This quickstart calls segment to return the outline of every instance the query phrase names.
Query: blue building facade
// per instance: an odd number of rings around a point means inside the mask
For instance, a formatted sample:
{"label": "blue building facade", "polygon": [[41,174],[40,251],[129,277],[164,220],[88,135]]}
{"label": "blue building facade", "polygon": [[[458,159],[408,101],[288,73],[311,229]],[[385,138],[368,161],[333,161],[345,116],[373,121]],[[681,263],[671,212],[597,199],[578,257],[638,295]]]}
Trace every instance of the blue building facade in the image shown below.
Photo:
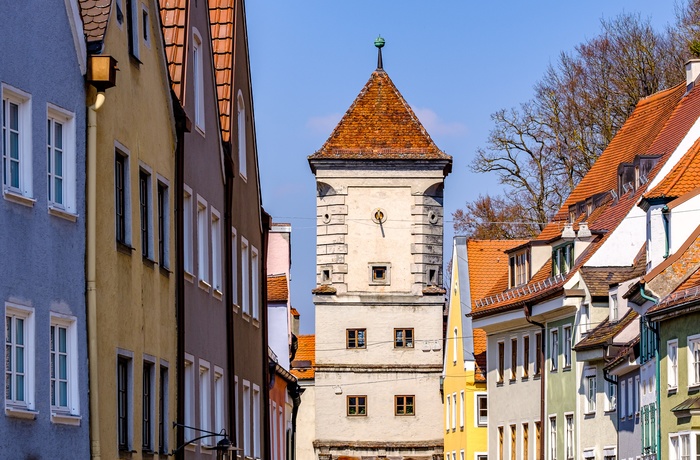
{"label": "blue building facade", "polygon": [[55,458],[56,452],[71,452],[71,458],[89,458],[88,372],[85,303],[85,82],[85,50],[83,30],[77,1],[26,0],[19,2],[0,2],[0,14],[4,25],[0,40],[0,79],[2,98],[2,124],[0,176],[3,180],[0,201],[0,305],[6,322],[0,334],[5,345],[0,353],[5,364],[3,411],[0,416],[0,458]]}

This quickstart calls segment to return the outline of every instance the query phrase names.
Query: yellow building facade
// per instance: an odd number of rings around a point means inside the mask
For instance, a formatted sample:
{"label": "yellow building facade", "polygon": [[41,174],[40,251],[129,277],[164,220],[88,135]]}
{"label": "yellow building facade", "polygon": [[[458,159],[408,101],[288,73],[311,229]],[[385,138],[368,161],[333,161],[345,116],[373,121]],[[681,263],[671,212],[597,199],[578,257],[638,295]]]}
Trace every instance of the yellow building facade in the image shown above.
{"label": "yellow building facade", "polygon": [[482,330],[473,330],[470,318],[464,316],[471,311],[470,287],[465,238],[456,236],[453,246],[452,269],[445,346],[445,359],[443,369],[444,444],[445,460],[487,460],[487,399],[485,373],[486,336]]}

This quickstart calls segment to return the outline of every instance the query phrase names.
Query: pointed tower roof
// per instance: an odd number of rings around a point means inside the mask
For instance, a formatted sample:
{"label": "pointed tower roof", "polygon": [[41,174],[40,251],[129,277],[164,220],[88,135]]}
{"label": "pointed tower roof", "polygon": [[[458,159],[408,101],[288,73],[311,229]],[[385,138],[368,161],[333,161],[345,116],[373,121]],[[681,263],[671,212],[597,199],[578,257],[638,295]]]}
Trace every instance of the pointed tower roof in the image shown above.
{"label": "pointed tower roof", "polygon": [[435,144],[413,111],[384,70],[380,66],[371,75],[368,81],[320,150],[310,156],[308,160],[327,159],[364,160],[446,160],[451,163],[452,157],[443,153]]}

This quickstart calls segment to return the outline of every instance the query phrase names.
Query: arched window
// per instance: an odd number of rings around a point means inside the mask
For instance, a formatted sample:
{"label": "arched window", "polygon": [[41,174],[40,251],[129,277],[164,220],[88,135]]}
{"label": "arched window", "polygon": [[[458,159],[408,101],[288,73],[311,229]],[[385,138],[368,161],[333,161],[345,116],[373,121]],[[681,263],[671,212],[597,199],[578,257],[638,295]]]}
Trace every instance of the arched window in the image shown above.
{"label": "arched window", "polygon": [[239,174],[246,179],[247,176],[247,154],[246,141],[245,106],[242,94],[239,90],[237,98],[237,120],[238,142],[239,164]]}

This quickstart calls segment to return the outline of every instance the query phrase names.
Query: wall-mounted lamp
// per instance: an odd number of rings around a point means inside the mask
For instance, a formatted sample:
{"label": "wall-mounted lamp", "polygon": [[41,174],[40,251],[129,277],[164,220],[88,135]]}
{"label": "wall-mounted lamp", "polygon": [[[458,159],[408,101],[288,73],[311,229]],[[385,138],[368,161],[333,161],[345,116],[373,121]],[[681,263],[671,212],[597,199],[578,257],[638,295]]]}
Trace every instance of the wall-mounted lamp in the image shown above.
{"label": "wall-mounted lamp", "polygon": [[107,89],[116,85],[116,72],[118,71],[116,59],[111,56],[105,55],[91,55],[88,61],[87,78],[87,82],[96,88],[98,92],[103,92]]}
{"label": "wall-mounted lamp", "polygon": [[173,427],[179,427],[194,430],[205,434],[197,437],[186,442],[172,451],[170,455],[175,455],[188,445],[203,439],[217,436],[223,438],[214,446],[210,447],[202,446],[203,449],[207,450],[216,451],[216,460],[231,460],[235,457],[230,454],[233,451],[239,451],[243,449],[235,447],[229,438],[225,429],[223,429],[218,433],[200,429],[195,427],[188,426],[177,422],[173,422]]}

